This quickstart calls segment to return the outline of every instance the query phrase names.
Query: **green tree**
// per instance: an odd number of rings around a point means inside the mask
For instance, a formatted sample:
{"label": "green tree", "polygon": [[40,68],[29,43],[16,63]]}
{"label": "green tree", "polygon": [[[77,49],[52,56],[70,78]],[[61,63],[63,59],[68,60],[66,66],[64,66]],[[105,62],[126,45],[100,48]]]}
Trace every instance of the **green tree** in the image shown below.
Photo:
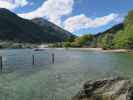
{"label": "green tree", "polygon": [[76,47],[74,48],[82,47],[79,43],[75,42],[72,42],[71,45],[71,47]]}
{"label": "green tree", "polygon": [[126,48],[127,46],[126,45],[128,40],[127,37],[125,37],[124,31],[119,31],[116,35],[114,39],[113,38],[114,47],[117,48]]}
{"label": "green tree", "polygon": [[66,41],[67,42],[74,42],[74,41],[76,38],[77,37],[73,35],[69,37]]}
{"label": "green tree", "polygon": [[66,42],[63,44],[63,48],[64,47],[66,48],[71,47],[71,42]]}
{"label": "green tree", "polygon": [[82,46],[86,44],[87,42],[91,42],[93,40],[93,36],[91,35],[83,35],[83,36],[76,38],[75,41],[76,43]]}
{"label": "green tree", "polygon": [[127,25],[123,31],[119,31],[116,35],[113,41],[114,43],[114,47],[116,48],[120,48],[133,49],[133,25]]}
{"label": "green tree", "polygon": [[101,45],[103,49],[112,49],[113,47],[113,40],[112,42],[113,38],[113,34],[109,33],[107,33],[101,40]]}
{"label": "green tree", "polygon": [[129,25],[133,24],[133,10],[132,10],[127,13],[129,14],[125,17],[124,24],[127,25],[131,24]]}

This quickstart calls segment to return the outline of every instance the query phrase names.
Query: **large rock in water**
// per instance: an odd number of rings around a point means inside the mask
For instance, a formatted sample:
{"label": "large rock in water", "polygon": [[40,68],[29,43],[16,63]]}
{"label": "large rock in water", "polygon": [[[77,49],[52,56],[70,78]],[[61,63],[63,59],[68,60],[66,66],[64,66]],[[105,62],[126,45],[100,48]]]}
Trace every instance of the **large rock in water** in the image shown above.
{"label": "large rock in water", "polygon": [[71,99],[74,100],[133,100],[133,85],[131,81],[127,79],[119,77],[115,78],[104,79],[93,81],[89,81],[84,84],[83,88],[76,96]]}

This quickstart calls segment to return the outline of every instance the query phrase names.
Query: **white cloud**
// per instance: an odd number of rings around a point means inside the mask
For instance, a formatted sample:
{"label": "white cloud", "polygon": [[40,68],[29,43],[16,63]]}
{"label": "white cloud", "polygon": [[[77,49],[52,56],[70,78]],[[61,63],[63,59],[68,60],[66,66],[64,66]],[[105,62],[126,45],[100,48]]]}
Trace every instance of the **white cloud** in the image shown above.
{"label": "white cloud", "polygon": [[87,28],[88,27],[88,23],[91,23],[92,20],[88,18],[84,15],[79,15],[77,16],[71,17],[67,19],[64,23],[64,27],[65,29],[70,31],[71,32],[76,31],[74,30],[78,30],[82,28]]}
{"label": "white cloud", "polygon": [[28,4],[28,1],[26,0],[0,0],[0,8],[4,8],[12,10],[13,9],[17,8],[18,7],[22,7]]}
{"label": "white cloud", "polygon": [[11,3],[6,1],[0,1],[0,8],[12,9],[16,8],[14,7],[16,6]]}
{"label": "white cloud", "polygon": [[11,0],[14,1],[15,5],[18,6],[22,7],[28,4],[28,1],[26,0]]}
{"label": "white cloud", "polygon": [[30,19],[38,17],[42,17],[46,16],[50,21],[56,23],[54,24],[60,25],[61,23],[61,17],[65,15],[67,15],[71,13],[73,8],[74,0],[48,0],[44,2],[39,8],[34,11],[27,13],[21,14],[17,14],[20,16],[24,18]]}
{"label": "white cloud", "polygon": [[125,15],[122,15],[122,14],[118,16],[115,20],[116,24],[117,22],[118,24],[123,22],[125,18]]}
{"label": "white cloud", "polygon": [[69,31],[72,32],[73,32],[80,29],[94,28],[106,25],[106,24],[110,23],[110,22],[115,20],[118,16],[118,14],[111,13],[113,14],[110,14],[106,16],[100,17],[93,19],[92,19],[88,17],[83,14],[71,17],[67,19],[64,23],[64,28]]}

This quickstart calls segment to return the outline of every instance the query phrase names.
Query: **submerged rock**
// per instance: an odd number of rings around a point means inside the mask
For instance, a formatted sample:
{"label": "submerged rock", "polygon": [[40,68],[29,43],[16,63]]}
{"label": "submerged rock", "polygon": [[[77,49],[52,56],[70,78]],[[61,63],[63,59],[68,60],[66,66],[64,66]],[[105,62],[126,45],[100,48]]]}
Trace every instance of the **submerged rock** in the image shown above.
{"label": "submerged rock", "polygon": [[112,78],[104,79],[93,81],[89,81],[84,84],[82,90],[80,90],[80,91],[77,95],[72,98],[72,100],[133,100],[133,85],[131,81],[127,79],[120,77],[115,77],[117,78]]}

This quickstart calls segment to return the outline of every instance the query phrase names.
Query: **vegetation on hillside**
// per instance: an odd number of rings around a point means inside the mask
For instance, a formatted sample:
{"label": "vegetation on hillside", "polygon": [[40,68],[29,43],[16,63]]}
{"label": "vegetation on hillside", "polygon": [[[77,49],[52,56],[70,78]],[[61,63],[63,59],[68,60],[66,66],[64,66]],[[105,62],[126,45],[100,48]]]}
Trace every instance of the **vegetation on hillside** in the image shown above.
{"label": "vegetation on hillside", "polygon": [[100,33],[96,35],[84,35],[76,38],[72,38],[68,39],[69,40],[63,43],[58,43],[54,44],[53,48],[54,47],[68,47],[66,48],[71,47],[100,47],[104,49],[122,49],[120,48],[125,49],[133,49],[133,11],[130,11],[126,17],[125,18],[124,22],[115,26],[108,30],[104,32]]}
{"label": "vegetation on hillside", "polygon": [[62,42],[64,41],[72,35],[71,33],[66,31],[59,27],[55,25],[50,22],[43,20],[48,23],[44,23],[43,27],[38,24],[33,22],[33,21],[20,18],[20,17],[6,9],[2,8],[0,8],[0,40],[3,41],[7,41],[17,43],[31,43],[38,44],[45,43]]}
{"label": "vegetation on hillside", "polygon": [[45,20],[41,18],[37,18],[32,20],[26,20],[19,17],[13,13],[7,10],[8,9],[2,9],[1,7],[0,12],[0,48],[17,48],[34,47],[34,46],[30,44],[52,43],[54,44],[50,44],[49,47],[67,47],[65,48],[72,47],[100,47],[104,49],[117,49],[121,48],[128,49],[133,49],[133,11],[129,11],[128,15],[125,18],[124,22],[115,26],[108,30],[104,32],[100,33],[96,35],[85,35],[78,37],[77,37],[66,31],[57,26],[52,23]]}
{"label": "vegetation on hillside", "polygon": [[92,35],[82,35],[84,36],[76,37],[70,37],[66,42],[60,43],[55,43],[52,45],[49,46],[52,47],[66,47],[64,48],[72,47],[76,47],[74,48],[79,47],[85,47],[89,45],[90,46],[94,46],[93,39],[94,41],[94,36]]}
{"label": "vegetation on hillside", "polygon": [[133,11],[130,11],[126,17],[125,18],[124,22],[123,23],[123,27],[121,24],[121,28],[117,30],[116,30],[113,32],[108,32],[102,36],[101,41],[102,41],[101,44],[103,48],[108,49],[117,49],[121,48],[128,49],[133,49]]}

